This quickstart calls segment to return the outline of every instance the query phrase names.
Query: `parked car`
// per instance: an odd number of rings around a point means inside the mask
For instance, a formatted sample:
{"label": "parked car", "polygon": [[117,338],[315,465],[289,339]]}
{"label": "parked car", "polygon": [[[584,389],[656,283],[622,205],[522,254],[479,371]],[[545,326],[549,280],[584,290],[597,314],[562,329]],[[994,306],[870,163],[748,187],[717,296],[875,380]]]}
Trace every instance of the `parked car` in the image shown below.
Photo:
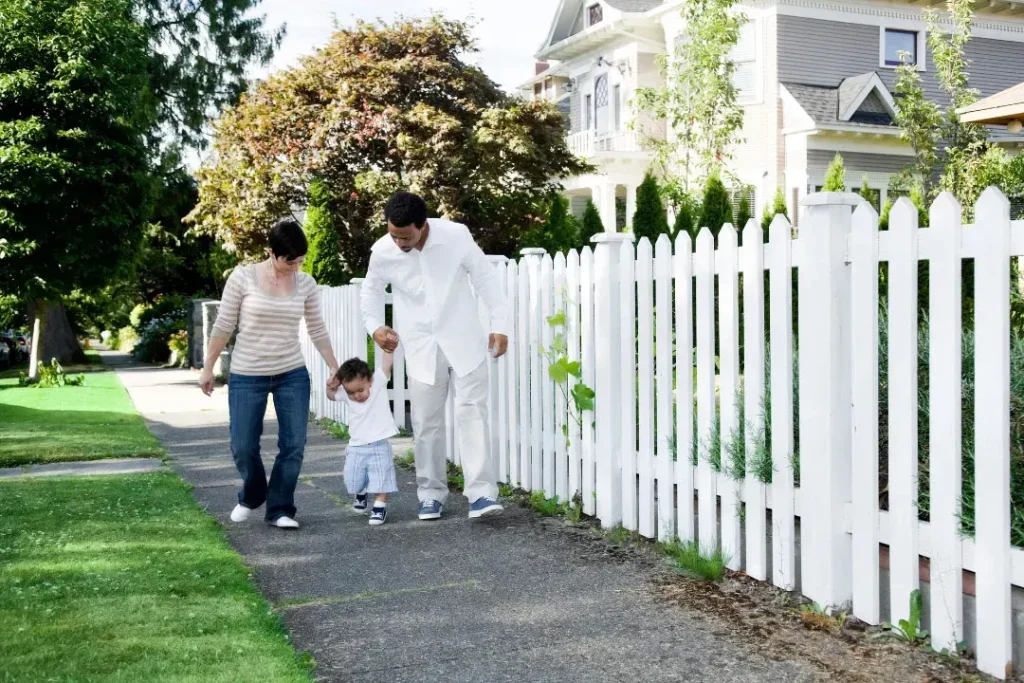
{"label": "parked car", "polygon": [[18,335],[14,338],[19,347],[23,360],[28,360],[31,353],[31,337],[26,335]]}
{"label": "parked car", "polygon": [[0,337],[0,369],[6,369],[13,363],[11,355],[12,353],[10,346],[4,341],[7,338]]}
{"label": "parked car", "polygon": [[0,333],[0,347],[3,347],[8,353],[8,360],[10,364],[17,364],[28,358],[23,352],[17,341],[11,336],[6,334]]}

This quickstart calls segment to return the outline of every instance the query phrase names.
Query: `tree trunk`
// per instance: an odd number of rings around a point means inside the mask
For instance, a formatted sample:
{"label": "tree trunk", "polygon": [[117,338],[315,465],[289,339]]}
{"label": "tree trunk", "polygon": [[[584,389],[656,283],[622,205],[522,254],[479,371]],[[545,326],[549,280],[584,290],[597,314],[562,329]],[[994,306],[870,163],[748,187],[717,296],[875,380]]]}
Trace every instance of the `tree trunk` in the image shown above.
{"label": "tree trunk", "polygon": [[48,364],[55,358],[61,363],[78,362],[84,361],[84,354],[73,331],[63,305],[60,301],[36,300],[29,304],[29,319],[33,322],[32,343],[29,377],[36,380],[38,376],[38,366],[40,362]]}

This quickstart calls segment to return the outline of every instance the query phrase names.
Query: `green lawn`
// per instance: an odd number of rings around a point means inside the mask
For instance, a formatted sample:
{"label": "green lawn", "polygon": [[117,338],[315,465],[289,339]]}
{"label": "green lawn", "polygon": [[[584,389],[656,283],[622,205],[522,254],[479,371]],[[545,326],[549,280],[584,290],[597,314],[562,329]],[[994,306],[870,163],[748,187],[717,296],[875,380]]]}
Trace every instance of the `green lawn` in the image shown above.
{"label": "green lawn", "polygon": [[269,683],[310,682],[307,661],[295,654],[277,618],[249,581],[247,569],[225,541],[221,528],[196,505],[187,485],[171,473],[92,478],[48,478],[0,482],[0,498],[5,502],[0,528],[0,682],[82,681],[168,683]]}
{"label": "green lawn", "polygon": [[125,457],[160,456],[163,452],[158,442],[147,429],[141,417],[137,414],[125,389],[114,372],[87,372],[84,386],[45,389],[39,388],[20,388],[16,377],[0,378],[0,467],[18,466],[23,464]]}

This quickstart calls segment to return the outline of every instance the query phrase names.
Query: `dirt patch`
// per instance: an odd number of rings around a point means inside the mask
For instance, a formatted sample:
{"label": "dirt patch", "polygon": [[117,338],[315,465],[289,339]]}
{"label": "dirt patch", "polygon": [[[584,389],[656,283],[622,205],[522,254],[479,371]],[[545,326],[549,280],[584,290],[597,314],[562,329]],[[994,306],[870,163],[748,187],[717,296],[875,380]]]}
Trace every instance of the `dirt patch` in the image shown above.
{"label": "dirt patch", "polygon": [[701,628],[750,648],[772,661],[805,661],[821,672],[823,681],[852,683],[971,683],[996,680],[977,673],[972,660],[966,657],[956,660],[908,644],[852,618],[830,616],[813,609],[802,609],[799,597],[750,578],[740,572],[731,572],[720,583],[710,583],[678,574],[654,543],[619,529],[607,533],[599,529],[594,520],[584,518],[579,524],[568,524],[562,519],[540,517],[523,509],[523,517],[532,518],[537,533],[556,533],[568,541],[566,545],[581,560],[632,564],[649,576],[654,594],[666,604],[683,610],[686,617],[699,620]]}

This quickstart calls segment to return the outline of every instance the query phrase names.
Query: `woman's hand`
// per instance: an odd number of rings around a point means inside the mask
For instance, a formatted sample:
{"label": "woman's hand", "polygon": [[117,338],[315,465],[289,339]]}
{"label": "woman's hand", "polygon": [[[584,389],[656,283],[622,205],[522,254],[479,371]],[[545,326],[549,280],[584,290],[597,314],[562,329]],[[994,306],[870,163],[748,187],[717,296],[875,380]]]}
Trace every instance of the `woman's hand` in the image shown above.
{"label": "woman's hand", "polygon": [[204,394],[208,396],[212,395],[214,388],[214,381],[212,369],[207,366],[202,369],[198,382],[199,385]]}
{"label": "woman's hand", "polygon": [[337,376],[338,368],[328,368],[329,379],[326,385],[328,391],[336,391],[340,387],[341,383]]}

